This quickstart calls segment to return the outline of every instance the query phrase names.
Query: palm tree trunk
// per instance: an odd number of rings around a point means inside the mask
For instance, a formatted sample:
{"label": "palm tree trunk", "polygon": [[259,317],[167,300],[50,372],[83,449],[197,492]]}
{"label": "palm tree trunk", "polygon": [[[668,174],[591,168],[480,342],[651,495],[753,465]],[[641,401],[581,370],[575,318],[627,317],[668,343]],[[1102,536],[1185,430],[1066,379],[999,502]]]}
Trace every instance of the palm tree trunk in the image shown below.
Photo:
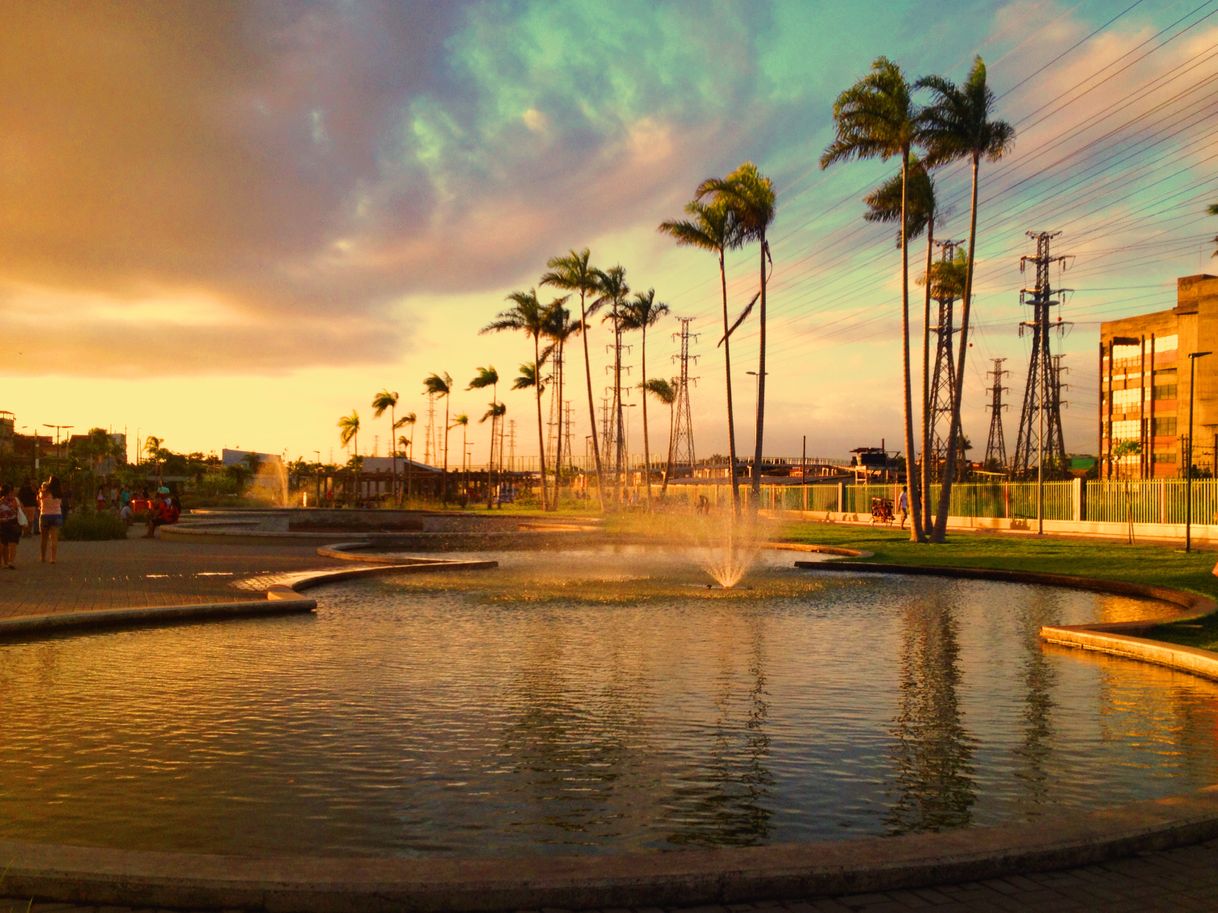
{"label": "palm tree trunk", "polygon": [[389,438],[391,454],[391,501],[396,505],[398,498],[397,480],[396,469],[396,434],[395,407],[391,405],[391,434]]}
{"label": "palm tree trunk", "polygon": [[539,451],[540,489],[540,502],[544,510],[547,504],[546,469],[544,431],[542,415],[542,392],[540,370],[540,358],[538,337],[534,335],[534,347],[535,351],[534,368],[534,383],[538,430]]}
{"label": "palm tree trunk", "polygon": [[557,434],[554,488],[552,498],[552,510],[557,511],[559,507],[559,497],[561,486],[563,447],[563,391],[565,383],[565,340],[560,340],[558,346],[556,367],[557,381],[555,388],[557,399],[556,413],[557,419]]}
{"label": "palm tree trunk", "polygon": [[406,471],[406,498],[408,502],[412,497],[412,474],[413,452],[413,425],[412,427],[412,433],[409,440]]}
{"label": "palm tree trunk", "polygon": [[494,496],[494,475],[496,444],[496,430],[499,418],[496,412],[498,404],[497,397],[497,383],[492,386],[492,425],[490,431],[490,450],[486,474],[487,482],[487,507],[489,511],[493,508]]}
{"label": "palm tree trunk", "polygon": [[674,431],[675,433],[675,425],[674,416],[676,399],[670,405],[670,422],[666,466],[661,491],[661,499],[665,498],[667,486],[671,475],[675,444]]}
{"label": "palm tree trunk", "polygon": [[736,482],[736,464],[737,460],[734,424],[734,411],[733,406],[729,332],[730,322],[728,310],[724,251],[719,249],[719,263],[721,275],[722,304],[724,327],[724,337],[723,341],[725,362],[727,418],[729,445],[729,457],[730,463],[728,476],[733,506],[733,518],[739,518],[741,511],[740,495]]}
{"label": "palm tree trunk", "polygon": [[931,430],[933,419],[931,412],[930,369],[931,271],[933,263],[934,229],[934,213],[932,209],[927,224],[927,249],[925,285],[923,339],[922,416],[922,457],[921,490],[923,529],[925,535],[931,523],[932,512],[931,499],[931,481],[932,477],[931,458]]}
{"label": "palm tree trunk", "polygon": [[648,512],[652,509],[651,478],[650,474],[651,468],[649,442],[649,434],[646,383],[647,379],[646,362],[646,323],[642,327],[641,359],[642,387],[642,401],[644,444],[644,464],[646,499]]}
{"label": "palm tree trunk", "polygon": [[605,510],[603,470],[596,426],[596,415],[593,395],[589,353],[587,337],[588,329],[585,306],[585,292],[581,289],[581,332],[585,362],[585,367],[588,407],[590,420],[592,448],[594,457],[597,480],[597,491],[601,512]]}
{"label": "palm tree trunk", "polygon": [[759,335],[759,363],[757,379],[756,431],[754,458],[752,470],[752,508],[755,513],[760,505],[760,490],[763,450],[764,414],[766,379],[766,304],[767,288],[766,265],[767,243],[763,232],[761,239],[760,268]]}
{"label": "palm tree trunk", "polygon": [[904,149],[902,163],[901,263],[902,307],[902,356],[904,415],[904,432],[906,456],[906,468],[907,498],[911,512],[910,542],[918,542],[921,537],[921,522],[920,499],[918,495],[914,465],[915,454],[914,445],[909,333],[908,285],[907,191],[909,149]]}
{"label": "palm tree trunk", "polygon": [[614,463],[617,486],[617,499],[619,507],[625,504],[625,479],[623,462],[625,453],[624,412],[621,396],[621,328],[615,300],[613,317],[615,337],[614,381],[614,406],[616,435]]}
{"label": "palm tree trunk", "polygon": [[449,437],[449,395],[445,394],[445,401],[444,440],[444,457],[442,491],[442,503],[446,504],[448,500],[448,479],[449,449],[448,445]]}
{"label": "palm tree trunk", "polygon": [[964,375],[971,310],[978,194],[979,155],[974,154],[972,160],[972,177],[969,240],[961,314],[960,339],[954,390],[952,396],[952,416],[939,503],[933,531],[933,541],[940,542],[945,540],[951,489],[954,480],[956,459],[959,443]]}

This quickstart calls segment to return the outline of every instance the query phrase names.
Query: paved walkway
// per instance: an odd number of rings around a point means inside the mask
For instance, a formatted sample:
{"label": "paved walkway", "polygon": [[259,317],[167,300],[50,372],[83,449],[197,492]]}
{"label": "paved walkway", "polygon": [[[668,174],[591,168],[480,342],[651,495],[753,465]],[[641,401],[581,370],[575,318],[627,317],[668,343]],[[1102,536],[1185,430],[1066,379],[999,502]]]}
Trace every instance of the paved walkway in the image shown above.
{"label": "paved walkway", "polygon": [[[317,557],[314,544],[223,544],[141,539],[135,530],[126,542],[62,542],[56,565],[39,563],[37,540],[24,539],[19,549],[17,571],[0,570],[0,617],[108,608],[230,601],[267,585],[271,579],[286,573],[335,566],[335,561]],[[1137,913],[1141,911],[1218,911],[1218,840],[1194,846],[1060,872],[1019,876],[926,889],[781,902],[698,907],[698,913],[849,913],[902,913],[916,910],[937,913],[980,913],[1030,910],[1057,913],[1103,909],[1106,913]],[[0,913],[152,913],[151,909],[32,902],[27,898],[0,898]],[[660,913],[653,908],[639,913]]]}

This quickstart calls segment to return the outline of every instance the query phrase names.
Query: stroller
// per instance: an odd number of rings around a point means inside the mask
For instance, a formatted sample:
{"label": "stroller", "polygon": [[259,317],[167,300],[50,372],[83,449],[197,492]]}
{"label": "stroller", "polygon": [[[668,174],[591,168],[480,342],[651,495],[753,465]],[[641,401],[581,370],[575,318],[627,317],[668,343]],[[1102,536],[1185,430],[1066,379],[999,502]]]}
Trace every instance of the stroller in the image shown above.
{"label": "stroller", "polygon": [[893,501],[890,499],[879,497],[874,497],[871,502],[871,507],[872,523],[891,524],[894,520]]}

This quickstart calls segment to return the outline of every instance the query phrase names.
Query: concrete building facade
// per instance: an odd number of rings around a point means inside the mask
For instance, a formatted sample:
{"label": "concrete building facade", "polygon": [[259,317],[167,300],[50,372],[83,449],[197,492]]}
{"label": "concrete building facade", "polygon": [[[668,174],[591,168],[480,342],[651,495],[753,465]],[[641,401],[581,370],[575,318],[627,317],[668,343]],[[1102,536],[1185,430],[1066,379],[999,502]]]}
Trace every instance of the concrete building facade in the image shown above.
{"label": "concrete building facade", "polygon": [[[1204,473],[1214,473],[1218,442],[1218,276],[1196,275],[1178,279],[1176,305],[1173,309],[1101,323],[1099,351],[1099,449],[1101,478],[1147,479],[1184,477],[1187,459],[1190,395],[1193,408],[1193,465]],[[1189,356],[1208,351],[1214,355],[1193,359]],[[1195,387],[1190,387],[1190,370],[1195,367]]]}

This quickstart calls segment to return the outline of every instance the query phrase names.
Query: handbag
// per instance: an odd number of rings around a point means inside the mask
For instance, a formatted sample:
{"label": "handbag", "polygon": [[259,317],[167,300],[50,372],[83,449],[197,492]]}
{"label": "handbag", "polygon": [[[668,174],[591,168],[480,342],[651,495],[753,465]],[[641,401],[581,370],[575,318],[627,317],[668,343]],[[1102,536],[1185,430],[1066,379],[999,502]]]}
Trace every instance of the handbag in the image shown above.
{"label": "handbag", "polygon": [[19,527],[26,527],[30,524],[23,505],[17,505],[17,522]]}

